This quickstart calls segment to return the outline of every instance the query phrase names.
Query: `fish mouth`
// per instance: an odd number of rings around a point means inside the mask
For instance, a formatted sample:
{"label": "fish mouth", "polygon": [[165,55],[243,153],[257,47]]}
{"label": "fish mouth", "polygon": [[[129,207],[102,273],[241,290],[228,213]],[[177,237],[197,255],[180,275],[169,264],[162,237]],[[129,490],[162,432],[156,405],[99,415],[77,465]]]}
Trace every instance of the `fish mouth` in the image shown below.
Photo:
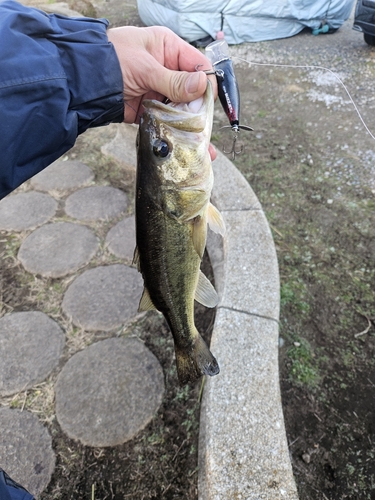
{"label": "fish mouth", "polygon": [[213,96],[213,91],[211,82],[207,79],[207,85],[205,93],[199,98],[188,103],[179,103],[171,102],[167,104],[156,100],[146,100],[142,103],[145,109],[144,113],[158,121],[166,123],[169,126],[176,129],[185,131],[198,132],[203,131],[206,126],[208,118],[212,118],[214,101]]}

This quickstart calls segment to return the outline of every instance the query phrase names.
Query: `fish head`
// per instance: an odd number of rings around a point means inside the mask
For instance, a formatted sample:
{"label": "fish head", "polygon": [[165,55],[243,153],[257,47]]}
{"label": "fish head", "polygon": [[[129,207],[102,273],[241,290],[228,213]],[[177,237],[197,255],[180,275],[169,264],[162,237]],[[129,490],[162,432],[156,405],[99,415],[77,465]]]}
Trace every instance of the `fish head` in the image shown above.
{"label": "fish head", "polygon": [[150,189],[168,185],[171,189],[184,189],[195,187],[211,191],[212,185],[212,170],[210,156],[208,150],[211,135],[214,103],[213,90],[209,81],[204,95],[198,99],[189,103],[175,103],[165,104],[155,100],[145,100],[143,104],[145,109],[140,124],[137,146],[138,152],[138,169],[142,169],[145,179],[149,180]]}

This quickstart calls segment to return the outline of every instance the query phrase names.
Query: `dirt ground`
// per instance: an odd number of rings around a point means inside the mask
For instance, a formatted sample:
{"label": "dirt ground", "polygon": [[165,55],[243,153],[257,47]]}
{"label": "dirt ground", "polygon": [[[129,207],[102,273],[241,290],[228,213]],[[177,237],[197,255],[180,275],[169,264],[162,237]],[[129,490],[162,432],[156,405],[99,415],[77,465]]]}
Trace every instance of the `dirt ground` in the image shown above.
{"label": "dirt ground", "polygon": [[[301,500],[375,500],[375,214],[375,142],[366,132],[341,84],[324,69],[250,65],[234,57],[242,98],[242,122],[256,129],[250,135],[242,134],[245,151],[235,162],[261,201],[273,233],[278,254],[281,284],[280,345],[280,375],[284,415],[293,468]],[[166,395],[157,417],[133,441],[112,449],[90,449],[67,439],[54,419],[46,419],[58,457],[55,474],[42,500],[63,499],[197,499],[197,446],[200,384],[182,389],[178,387],[173,358],[173,344],[164,322],[152,313],[134,326],[134,331],[158,357],[166,374]],[[350,22],[334,34],[316,37],[305,32],[291,39],[253,44],[233,49],[233,55],[258,63],[325,66],[336,72],[349,90],[370,129],[375,132],[373,81],[375,50],[365,44],[361,35],[352,31]],[[13,236],[1,235],[0,255],[3,260],[0,295],[3,311],[43,308],[43,298],[13,258],[20,242]],[[230,133],[218,129],[227,123],[218,103],[215,112],[213,141],[219,149],[230,142]],[[209,333],[214,317],[207,309],[198,311],[199,329]],[[122,187],[118,172],[109,165],[102,174],[116,187]],[[49,280],[46,287],[58,287],[57,280]],[[11,403],[15,407],[24,404],[21,398]],[[95,154],[90,165],[96,165]]]}
{"label": "dirt ground", "polygon": [[[245,151],[235,162],[260,199],[272,230],[278,255],[281,282],[280,347],[280,374],[284,417],[294,473],[301,500],[375,499],[375,213],[375,142],[366,132],[342,86],[331,73],[320,68],[299,68],[249,65],[237,60],[237,74],[242,90],[242,122],[255,128],[251,137],[242,135]],[[370,129],[375,130],[373,107],[374,49],[366,46],[361,35],[350,31],[350,25],[333,35],[316,38],[305,32],[292,39],[252,45],[235,53],[249,60],[260,62],[324,66],[336,71],[349,90]],[[217,131],[213,141],[219,146],[231,138]],[[218,109],[216,130],[226,122]]]}

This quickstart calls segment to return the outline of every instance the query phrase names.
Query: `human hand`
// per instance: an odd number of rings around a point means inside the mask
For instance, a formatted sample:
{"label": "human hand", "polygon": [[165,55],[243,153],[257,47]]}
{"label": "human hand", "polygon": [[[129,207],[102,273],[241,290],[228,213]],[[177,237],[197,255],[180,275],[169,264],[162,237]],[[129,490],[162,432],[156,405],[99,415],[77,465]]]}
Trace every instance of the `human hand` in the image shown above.
{"label": "human hand", "polygon": [[[107,32],[109,41],[114,45],[120,64],[123,78],[124,88],[125,112],[124,121],[128,123],[138,123],[142,112],[142,103],[144,99],[153,99],[162,100],[166,97],[175,102],[189,102],[203,95],[207,84],[207,75],[202,71],[194,70],[199,64],[205,71],[212,68],[210,61],[198,50],[187,43],[167,28],[161,27],[154,27],[142,28],[128,26],[110,29]],[[215,96],[217,93],[217,85],[215,76],[210,76],[213,85]]]}

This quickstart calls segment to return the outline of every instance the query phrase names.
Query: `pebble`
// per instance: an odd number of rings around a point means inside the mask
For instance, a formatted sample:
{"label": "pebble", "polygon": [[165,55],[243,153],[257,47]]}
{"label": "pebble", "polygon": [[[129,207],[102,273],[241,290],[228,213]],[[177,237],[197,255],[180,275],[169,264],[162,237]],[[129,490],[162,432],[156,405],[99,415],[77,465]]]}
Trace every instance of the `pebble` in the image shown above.
{"label": "pebble", "polygon": [[58,364],[65,342],[64,335],[59,325],[47,315],[37,311],[11,313],[0,318],[0,395],[5,396],[24,391],[32,386],[45,380],[52,371]]}
{"label": "pebble", "polygon": [[307,453],[304,453],[302,456],[303,461],[308,464],[309,464],[311,460],[311,456]]}
{"label": "pebble", "polygon": [[131,260],[133,259],[134,251],[136,246],[135,227],[135,216],[131,216],[125,218],[115,225],[108,233],[105,242],[110,252],[119,258]]}
{"label": "pebble", "polygon": [[15,231],[21,231],[35,228],[49,221],[55,215],[58,205],[57,201],[50,196],[46,194],[30,191],[30,192],[14,194],[6,197],[0,201],[0,230]]}
{"label": "pebble", "polygon": [[102,266],[87,270],[74,280],[64,295],[62,306],[64,313],[72,320],[74,324],[83,328],[88,331],[108,331],[119,327],[136,315],[143,288],[143,279],[136,269],[120,264],[107,266]]}
{"label": "pebble", "polygon": [[36,175],[31,180],[31,185],[34,189],[42,191],[50,191],[54,190],[59,191],[68,190],[81,187],[90,183],[94,178],[94,173],[88,166],[78,161],[64,161],[58,160]]}
{"label": "pebble", "polygon": [[56,385],[56,415],[61,428],[69,437],[81,441],[84,445],[100,447],[113,446],[123,443],[131,439],[150,422],[162,402],[164,391],[164,376],[159,362],[144,344],[135,338],[111,338],[94,344],[73,356],[67,363],[59,375]]}
{"label": "pebble", "polygon": [[128,199],[126,194],[121,190],[108,186],[94,186],[92,187],[84,188],[77,191],[72,194],[66,199],[65,206],[65,211],[68,216],[84,221],[107,220],[117,216],[124,212],[128,205]]}
{"label": "pebble", "polygon": [[89,262],[97,252],[99,247],[99,240],[91,230],[83,225],[65,222],[58,222],[45,225],[31,233],[20,246],[18,257],[25,269],[31,273],[54,278],[61,277],[74,272]]}

